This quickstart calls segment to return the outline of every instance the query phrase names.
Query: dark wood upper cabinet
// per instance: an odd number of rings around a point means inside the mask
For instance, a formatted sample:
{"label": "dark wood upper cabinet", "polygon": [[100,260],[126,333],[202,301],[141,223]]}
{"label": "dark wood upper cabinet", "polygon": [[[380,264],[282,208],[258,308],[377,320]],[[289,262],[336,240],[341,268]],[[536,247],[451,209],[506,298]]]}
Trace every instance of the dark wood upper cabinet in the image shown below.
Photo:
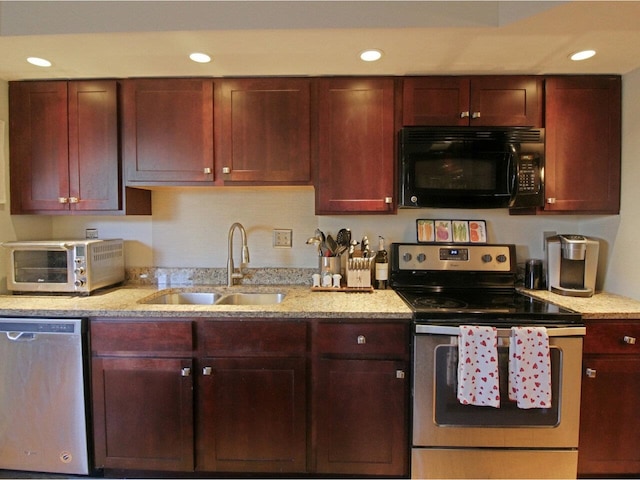
{"label": "dark wood upper cabinet", "polygon": [[242,78],[238,79],[223,79],[216,83],[216,173],[226,184],[261,183],[268,184],[272,183],[307,184],[311,182],[310,123],[311,80],[300,78]]}
{"label": "dark wood upper cabinet", "polygon": [[621,78],[617,76],[560,76],[546,78],[546,114],[545,203],[544,212],[566,213],[618,214],[620,206],[621,154]]}
{"label": "dark wood upper cabinet", "polygon": [[322,78],[317,80],[317,108],[318,122],[316,143],[314,147],[317,168],[316,191],[316,214],[395,213],[395,108],[395,79],[386,77],[365,77],[361,78]]}
{"label": "dark wood upper cabinet", "polygon": [[213,121],[213,79],[180,78],[176,79],[128,79],[123,81],[123,152],[127,185],[213,184],[214,178]]}
{"label": "dark wood upper cabinet", "polygon": [[542,106],[543,82],[542,78],[533,76],[481,76],[475,77],[436,76],[432,77],[407,77],[403,79],[403,125],[460,126],[542,126]]}
{"label": "dark wood upper cabinet", "polygon": [[123,190],[118,139],[118,86],[115,80],[88,80],[82,81],[10,82],[11,211],[15,214],[26,213],[150,213],[150,197],[148,192],[139,194]]}

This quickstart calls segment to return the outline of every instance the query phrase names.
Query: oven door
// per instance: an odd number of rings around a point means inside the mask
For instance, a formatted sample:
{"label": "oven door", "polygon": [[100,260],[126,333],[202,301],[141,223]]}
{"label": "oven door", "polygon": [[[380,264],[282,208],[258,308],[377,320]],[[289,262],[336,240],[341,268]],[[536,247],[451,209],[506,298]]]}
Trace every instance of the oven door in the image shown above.
{"label": "oven door", "polygon": [[[553,406],[547,409],[521,409],[511,402],[503,400],[500,408],[484,407],[460,404],[456,398],[457,382],[458,327],[417,325],[415,339],[413,416],[414,414],[413,444],[417,446],[482,447],[496,447],[577,448],[578,444],[582,343],[585,327],[561,327],[548,329],[551,358]],[[508,376],[508,352],[510,329],[498,329],[499,374],[501,379],[501,399],[509,398],[505,383]]]}
{"label": "oven door", "polygon": [[74,265],[73,248],[67,244],[56,242],[16,242],[11,245],[7,243],[3,245],[9,249],[9,256],[7,282],[7,286],[9,290],[20,292],[75,292],[74,277]]}

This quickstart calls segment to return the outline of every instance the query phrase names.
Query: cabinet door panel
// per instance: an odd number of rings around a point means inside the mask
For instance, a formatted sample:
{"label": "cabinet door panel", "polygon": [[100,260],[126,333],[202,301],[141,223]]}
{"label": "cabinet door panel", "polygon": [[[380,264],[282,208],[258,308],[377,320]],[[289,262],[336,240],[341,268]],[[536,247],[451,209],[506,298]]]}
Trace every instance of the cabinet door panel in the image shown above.
{"label": "cabinet door panel", "polygon": [[393,203],[395,182],[394,80],[389,78],[363,79],[349,79],[333,78],[319,80],[318,106],[319,116],[318,143],[318,178],[316,192],[316,214],[389,213],[394,213]]}
{"label": "cabinet door panel", "polygon": [[201,375],[199,384],[201,416],[198,420],[198,471],[286,472],[306,472],[306,363],[304,358],[212,358],[203,360],[202,368],[211,367],[210,375]]}
{"label": "cabinet door panel", "polygon": [[468,118],[469,106],[469,79],[462,77],[408,77],[404,80],[403,95],[403,125],[408,126],[416,125],[437,126],[466,126],[470,123]]}
{"label": "cabinet door panel", "polygon": [[[271,79],[226,79],[220,82],[218,108],[221,113],[216,126],[216,133],[220,132],[219,146],[221,163],[219,169],[225,182],[309,182],[311,178],[310,155],[310,79]],[[221,170],[226,167],[230,173]]]}
{"label": "cabinet door panel", "polygon": [[637,412],[640,401],[640,357],[602,357],[586,355],[583,362],[584,368],[595,370],[595,379],[583,375],[580,426],[580,439],[578,453],[578,474],[606,475],[640,474],[640,417]]}
{"label": "cabinet door panel", "polygon": [[70,203],[71,209],[84,210],[118,210],[121,206],[119,193],[121,189],[118,144],[117,105],[117,85],[115,81],[80,81],[69,83],[69,174],[71,179],[69,197],[79,198],[79,203]]}
{"label": "cabinet door panel", "polygon": [[545,195],[548,199],[543,210],[553,212],[618,213],[620,202],[621,115],[621,85],[619,77],[596,76],[578,77],[553,77],[546,80],[546,142]]}
{"label": "cabinet door panel", "polygon": [[96,466],[110,468],[149,470],[184,471],[193,470],[193,386],[192,377],[183,375],[182,368],[192,368],[192,361],[188,359],[122,358],[106,358],[94,357],[92,365],[93,375],[93,399]]}
{"label": "cabinet door panel", "polygon": [[69,210],[69,204],[59,202],[59,198],[68,198],[69,192],[68,141],[67,102],[67,81],[45,81],[41,82],[10,82],[10,149],[12,212],[17,213],[40,210],[45,211]]}
{"label": "cabinet door panel", "polygon": [[403,476],[408,470],[408,423],[406,404],[408,374],[403,377],[397,372],[405,372],[405,362],[373,360],[354,360],[320,359],[319,369],[317,433],[317,473],[345,474],[384,475]]}
{"label": "cabinet door panel", "polygon": [[541,80],[535,77],[503,76],[489,76],[485,77],[472,77],[470,85],[470,126],[533,126],[538,127],[542,125],[540,101],[541,96],[538,92],[542,90]]}
{"label": "cabinet door panel", "polygon": [[[177,183],[182,182],[213,182],[213,81],[205,79],[135,79],[124,81],[123,86],[124,116],[124,154],[126,169],[126,181],[132,185],[159,182]],[[210,173],[204,173],[208,167]]]}

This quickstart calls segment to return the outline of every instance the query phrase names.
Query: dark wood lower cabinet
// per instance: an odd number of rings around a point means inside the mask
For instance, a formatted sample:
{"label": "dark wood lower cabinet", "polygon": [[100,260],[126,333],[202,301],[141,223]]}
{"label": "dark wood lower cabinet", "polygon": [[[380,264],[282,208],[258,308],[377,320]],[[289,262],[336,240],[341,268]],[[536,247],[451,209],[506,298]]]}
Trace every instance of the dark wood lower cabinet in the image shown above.
{"label": "dark wood lower cabinet", "polygon": [[406,471],[408,451],[406,400],[407,381],[404,361],[323,359],[319,363],[319,377],[317,417],[317,473],[329,473],[403,476]]}
{"label": "dark wood lower cabinet", "polygon": [[197,469],[203,471],[238,472],[283,472],[302,473],[306,471],[307,432],[306,425],[306,358],[212,358],[203,360],[203,374],[199,380],[199,413],[196,426],[198,442]]}
{"label": "dark wood lower cabinet", "polygon": [[404,323],[351,321],[347,323],[306,320],[238,319],[91,319],[93,423],[96,467],[119,476],[165,476],[179,471],[180,476],[227,475],[288,475],[292,476],[345,475],[407,477],[408,471],[409,328]]}
{"label": "dark wood lower cabinet", "polygon": [[193,384],[191,375],[192,361],[188,359],[164,358],[94,358],[92,362],[94,409],[95,460],[97,466],[107,468],[172,471],[193,471]]}

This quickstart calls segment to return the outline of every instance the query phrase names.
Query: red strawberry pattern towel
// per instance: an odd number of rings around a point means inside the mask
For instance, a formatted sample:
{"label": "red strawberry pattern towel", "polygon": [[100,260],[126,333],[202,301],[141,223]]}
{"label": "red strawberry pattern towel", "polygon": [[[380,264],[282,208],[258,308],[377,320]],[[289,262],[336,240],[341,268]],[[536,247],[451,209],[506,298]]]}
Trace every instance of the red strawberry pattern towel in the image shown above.
{"label": "red strawberry pattern towel", "polygon": [[458,349],[458,379],[457,398],[460,403],[466,405],[487,406],[500,408],[500,397],[498,376],[497,331],[495,327],[485,326],[464,326],[460,327],[460,335]]}
{"label": "red strawberry pattern towel", "polygon": [[548,333],[546,327],[512,327],[509,351],[509,399],[517,402],[517,406],[522,409],[539,408],[551,408],[551,375],[549,345]]}

